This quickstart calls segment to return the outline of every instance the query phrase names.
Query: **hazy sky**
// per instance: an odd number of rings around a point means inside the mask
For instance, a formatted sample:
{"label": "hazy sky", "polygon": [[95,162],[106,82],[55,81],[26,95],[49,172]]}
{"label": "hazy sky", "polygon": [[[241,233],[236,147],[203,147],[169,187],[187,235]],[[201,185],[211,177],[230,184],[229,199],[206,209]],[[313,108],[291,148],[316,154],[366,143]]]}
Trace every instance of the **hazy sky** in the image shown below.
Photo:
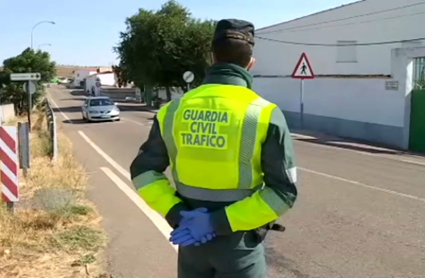
{"label": "hazy sky", "polygon": [[[137,12],[139,8],[152,9],[157,9],[167,1],[161,0],[113,0],[75,0],[71,1],[57,0],[0,0],[0,64],[6,58],[17,55],[31,44],[31,29],[37,22],[45,20],[55,21],[56,25],[46,24],[41,24],[34,30],[34,48],[40,48],[51,53],[54,60],[61,64],[80,65],[109,65],[116,62],[116,54],[111,51],[118,41],[118,34],[125,29],[124,20]],[[293,19],[316,12],[352,2],[355,0],[282,0],[264,0],[260,1],[248,0],[217,0],[213,1],[197,0],[182,0],[178,2],[189,8],[195,17],[205,19],[238,18],[249,20],[258,28]]]}

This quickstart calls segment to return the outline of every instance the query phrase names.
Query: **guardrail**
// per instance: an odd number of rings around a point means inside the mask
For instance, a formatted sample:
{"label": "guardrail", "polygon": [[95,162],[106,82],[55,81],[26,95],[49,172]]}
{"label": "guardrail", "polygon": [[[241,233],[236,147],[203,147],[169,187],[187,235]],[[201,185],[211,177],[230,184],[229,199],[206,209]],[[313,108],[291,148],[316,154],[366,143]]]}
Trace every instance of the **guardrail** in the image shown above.
{"label": "guardrail", "polygon": [[47,98],[45,98],[44,101],[44,110],[46,114],[47,123],[47,127],[52,148],[51,156],[52,160],[56,160],[58,156],[58,146],[57,129],[56,118],[53,110]]}

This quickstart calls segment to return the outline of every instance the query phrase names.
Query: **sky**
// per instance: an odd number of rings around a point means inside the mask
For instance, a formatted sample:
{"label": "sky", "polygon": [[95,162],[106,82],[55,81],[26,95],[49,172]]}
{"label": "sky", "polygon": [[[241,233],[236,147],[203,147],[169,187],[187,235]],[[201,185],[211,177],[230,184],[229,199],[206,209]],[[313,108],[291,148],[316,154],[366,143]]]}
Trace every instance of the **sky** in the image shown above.
{"label": "sky", "polygon": [[[18,55],[26,48],[31,45],[31,31],[34,25],[41,21],[54,21],[55,24],[44,23],[37,26],[33,33],[33,47],[38,48],[51,53],[53,59],[59,64],[84,66],[108,66],[117,63],[117,55],[111,50],[119,42],[119,32],[125,30],[125,19],[135,14],[140,8],[157,10],[166,0],[75,0],[71,1],[57,0],[0,0],[0,64],[5,59]],[[355,0],[280,0],[183,0],[177,1],[189,9],[194,17],[204,19],[240,18],[253,22],[256,28],[260,28],[289,20],[352,2]]]}

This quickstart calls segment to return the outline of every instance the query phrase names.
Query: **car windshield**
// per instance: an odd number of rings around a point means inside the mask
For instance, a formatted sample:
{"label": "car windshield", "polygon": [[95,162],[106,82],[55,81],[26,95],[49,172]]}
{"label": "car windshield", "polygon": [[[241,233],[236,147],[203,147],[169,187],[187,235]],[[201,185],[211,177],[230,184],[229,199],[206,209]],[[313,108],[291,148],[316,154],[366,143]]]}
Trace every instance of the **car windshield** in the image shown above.
{"label": "car windshield", "polygon": [[113,100],[107,99],[93,99],[91,100],[90,101],[90,106],[110,106],[115,104],[111,101]]}

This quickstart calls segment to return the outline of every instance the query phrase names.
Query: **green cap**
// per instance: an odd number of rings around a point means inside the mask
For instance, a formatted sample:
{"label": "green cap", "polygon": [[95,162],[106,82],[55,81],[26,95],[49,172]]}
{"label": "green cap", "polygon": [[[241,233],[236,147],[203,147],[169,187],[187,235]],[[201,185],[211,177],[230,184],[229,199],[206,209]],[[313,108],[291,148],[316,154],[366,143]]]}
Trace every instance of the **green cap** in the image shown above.
{"label": "green cap", "polygon": [[221,40],[230,39],[237,39],[246,41],[252,45],[254,45],[254,41],[255,29],[253,24],[247,21],[235,19],[223,19],[217,23],[213,38],[213,43]]}

